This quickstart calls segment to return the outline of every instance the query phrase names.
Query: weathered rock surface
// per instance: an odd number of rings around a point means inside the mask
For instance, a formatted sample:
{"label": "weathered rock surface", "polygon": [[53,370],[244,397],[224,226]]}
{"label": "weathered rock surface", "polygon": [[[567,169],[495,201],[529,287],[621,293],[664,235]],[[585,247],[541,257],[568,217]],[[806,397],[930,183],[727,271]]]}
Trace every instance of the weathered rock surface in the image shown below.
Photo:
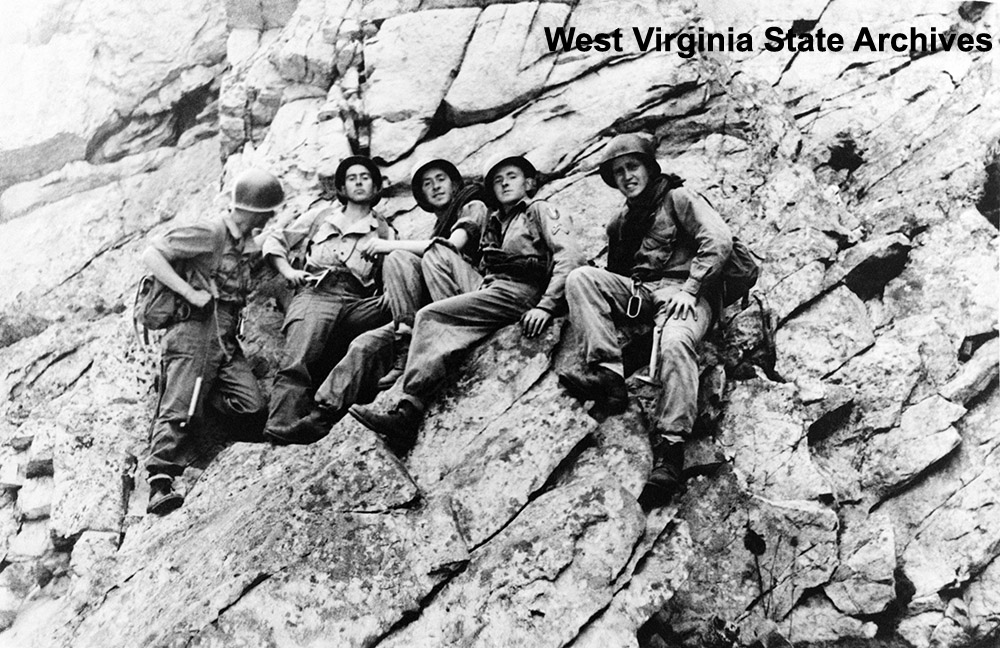
{"label": "weathered rock surface", "polygon": [[77,160],[112,161],[133,153],[175,143],[177,129],[185,126],[184,100],[204,103],[208,89],[225,64],[225,16],[220,4],[206,1],[166,7],[152,1],[113,6],[94,0],[70,3],[61,0],[41,4],[23,31],[4,43],[2,82],[6,90],[0,103],[0,118],[5,126],[0,132],[0,191],[22,180],[30,180]]}
{"label": "weathered rock surface", "polygon": [[[759,47],[769,26],[801,32],[997,32],[1000,8],[993,4],[928,1],[904,6],[856,2],[670,3],[661,0],[491,3],[476,0],[240,0],[172,6],[48,0],[25,8],[5,41],[0,132],[0,277],[0,349],[0,645],[34,647],[275,645],[696,646],[732,627],[741,646],[785,639],[805,648],[834,645],[985,648],[999,636],[1000,530],[998,347],[997,59],[981,52],[766,52]],[[407,184],[415,160],[441,154],[473,177],[495,153],[526,153],[546,180],[539,193],[573,220],[588,258],[602,264],[605,225],[622,201],[595,173],[605,142],[620,131],[656,134],[660,164],[709,196],[737,234],[762,256],[761,276],[747,311],[728,310],[722,332],[704,351],[705,366],[702,416],[688,452],[689,487],[670,507],[645,514],[635,503],[652,463],[647,437],[652,390],[629,381],[636,398],[625,415],[597,422],[559,388],[552,370],[578,360],[572,329],[560,321],[535,341],[508,327],[490,339],[455,374],[429,411],[413,452],[400,462],[356,422],[345,420],[314,447],[280,448],[234,443],[209,424],[180,483],[188,502],[166,519],[146,517],[142,468],[157,352],[135,341],[127,313],[146,237],[175,222],[225,208],[225,187],[246,166],[265,166],[280,175],[290,198],[276,220],[282,224],[331,193],[332,170],[350,152],[370,152],[387,165],[382,208],[406,236],[424,236],[432,217],[415,209]],[[282,286],[261,269],[244,345],[265,390],[280,348]],[[732,28],[754,34],[754,52],[638,51],[630,41],[632,25],[671,34]],[[544,27],[605,31],[621,25],[625,52],[549,51]],[[375,402],[383,407],[398,397],[398,386]]]}
{"label": "weathered rock surface", "polygon": [[847,288],[841,286],[806,309],[803,314],[788,321],[779,329],[776,340],[777,352],[776,372],[789,379],[804,377],[821,378],[835,371],[875,342],[873,330],[861,300]]}
{"label": "weathered rock surface", "polygon": [[748,492],[774,500],[811,500],[830,493],[823,476],[812,462],[808,448],[806,427],[796,407],[795,388],[790,385],[781,385],[762,380],[754,380],[737,384],[730,394],[724,418],[721,422],[717,442],[728,460],[732,462],[737,479]]}

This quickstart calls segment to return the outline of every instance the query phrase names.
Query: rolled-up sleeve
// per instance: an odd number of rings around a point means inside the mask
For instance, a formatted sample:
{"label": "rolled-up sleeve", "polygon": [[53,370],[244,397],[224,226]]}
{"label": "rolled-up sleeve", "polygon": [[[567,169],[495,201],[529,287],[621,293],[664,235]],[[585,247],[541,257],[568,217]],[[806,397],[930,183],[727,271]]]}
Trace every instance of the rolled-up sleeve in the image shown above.
{"label": "rolled-up sleeve", "polygon": [[298,217],[290,224],[284,228],[278,228],[265,235],[261,250],[264,257],[274,256],[288,260],[290,252],[303,244],[308,236],[314,221],[322,215],[322,209],[314,209],[306,212]]}
{"label": "rolled-up sleeve", "polygon": [[556,313],[564,301],[566,279],[572,270],[583,265],[585,260],[579,247],[578,238],[571,219],[567,214],[562,214],[550,203],[540,201],[531,204],[528,209],[536,212],[537,220],[541,226],[544,239],[552,254],[552,270],[546,291],[536,306],[551,313]]}
{"label": "rolled-up sleeve", "polygon": [[204,254],[212,254],[218,245],[213,228],[206,224],[199,223],[176,227],[165,233],[155,237],[150,241],[150,245],[164,256],[167,260],[186,259],[191,258]]}
{"label": "rolled-up sleeve", "polygon": [[697,296],[706,280],[715,277],[720,273],[732,250],[732,232],[720,215],[704,198],[684,188],[678,188],[670,192],[672,206],[677,219],[681,226],[697,242],[697,249],[691,261],[688,277],[682,289],[691,294]]}
{"label": "rolled-up sleeve", "polygon": [[485,204],[479,200],[472,200],[463,207],[457,220],[452,228],[452,232],[461,229],[466,231],[470,240],[479,240],[488,218],[488,210]]}

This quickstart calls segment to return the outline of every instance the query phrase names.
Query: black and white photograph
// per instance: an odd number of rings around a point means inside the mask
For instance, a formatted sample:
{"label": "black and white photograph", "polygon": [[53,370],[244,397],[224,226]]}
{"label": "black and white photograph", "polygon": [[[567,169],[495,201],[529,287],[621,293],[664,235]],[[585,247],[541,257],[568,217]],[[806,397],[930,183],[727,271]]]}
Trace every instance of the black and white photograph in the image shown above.
{"label": "black and white photograph", "polygon": [[981,1],[724,0],[4,0],[0,41],[0,648],[999,648],[1000,623],[1000,5]]}

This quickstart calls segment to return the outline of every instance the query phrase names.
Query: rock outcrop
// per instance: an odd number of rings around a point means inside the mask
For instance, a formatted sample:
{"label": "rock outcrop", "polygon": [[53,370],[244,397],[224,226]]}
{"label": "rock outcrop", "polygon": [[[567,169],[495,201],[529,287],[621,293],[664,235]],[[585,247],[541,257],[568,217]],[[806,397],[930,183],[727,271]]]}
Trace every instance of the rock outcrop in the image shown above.
{"label": "rock outcrop", "polygon": [[[666,0],[488,3],[477,0],[283,0],[109,5],[98,0],[49,0],[24,11],[6,43],[0,144],[0,401],[0,646],[665,646],[831,645],[981,648],[1000,640],[1000,391],[998,196],[1000,69],[994,52],[766,52],[760,48],[767,27],[855,34],[860,30],[1000,33],[1000,8],[984,2],[927,2],[901,7],[846,2],[724,4]],[[649,470],[649,387],[630,380],[633,401],[627,414],[598,422],[558,388],[555,369],[578,361],[571,323],[560,320],[536,341],[504,328],[467,360],[429,411],[414,450],[401,462],[370,432],[348,418],[314,446],[285,448],[235,441],[211,418],[182,479],[187,504],[164,519],[144,516],[143,456],[155,390],[156,350],[135,338],[129,311],[144,239],[178,220],[226,208],[224,190],[237,171],[256,164],[278,172],[291,198],[276,219],[283,223],[329,192],[334,167],[351,152],[369,152],[384,165],[388,181],[382,205],[403,234],[420,234],[430,222],[409,194],[409,168],[427,155],[445,155],[472,177],[497,153],[526,153],[544,174],[540,193],[572,217],[588,256],[601,264],[604,224],[621,199],[595,174],[603,144],[616,133],[642,130],[657,135],[661,165],[707,195],[761,259],[762,276],[746,307],[733,306],[703,350],[701,415],[688,451],[688,489],[667,508],[644,512],[635,501]],[[625,52],[549,52],[544,27],[597,31],[621,28],[750,32],[758,48],[752,52],[640,51],[625,38]],[[285,288],[261,267],[244,346],[265,389],[275,365]],[[377,407],[392,402],[399,387],[380,396]]]}

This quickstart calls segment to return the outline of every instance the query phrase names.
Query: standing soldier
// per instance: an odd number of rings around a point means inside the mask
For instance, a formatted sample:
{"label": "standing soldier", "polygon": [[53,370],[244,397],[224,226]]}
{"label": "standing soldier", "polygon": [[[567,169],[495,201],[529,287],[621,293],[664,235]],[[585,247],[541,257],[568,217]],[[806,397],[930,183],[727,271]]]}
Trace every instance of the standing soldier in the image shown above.
{"label": "standing soldier", "polygon": [[624,194],[625,206],[608,224],[608,270],[582,266],[568,276],[566,292],[572,323],[582,334],[587,372],[566,371],[559,380],[570,393],[583,400],[594,400],[612,414],[625,412],[628,398],[615,324],[636,317],[646,321],[655,319],[659,342],[659,375],[662,387],[656,407],[652,439],[654,466],[641,498],[645,504],[656,506],[666,502],[679,485],[683,463],[683,443],[696,419],[699,378],[695,345],[707,334],[718,295],[718,278],[732,248],[732,233],[718,213],[700,195],[682,188],[680,178],[662,174],[654,153],[653,139],[634,134],[616,136],[609,144],[599,171],[604,182]]}
{"label": "standing soldier", "polygon": [[583,262],[570,221],[546,201],[532,201],[537,171],[525,157],[511,156],[488,166],[483,179],[492,190],[494,211],[474,224],[481,235],[482,275],[457,252],[445,246],[435,246],[425,254],[422,265],[430,294],[441,298],[418,311],[403,379],[403,397],[390,412],[383,414],[355,405],[349,412],[369,428],[385,437],[396,452],[404,453],[412,446],[428,400],[467,349],[498,329],[519,320],[526,336],[535,337],[548,325],[561,302],[568,273]]}
{"label": "standing soldier", "polygon": [[377,165],[367,157],[351,156],[340,162],[335,173],[335,183],[342,208],[326,205],[307,211],[286,228],[270,233],[263,245],[263,252],[280,274],[298,290],[288,307],[283,327],[286,340],[280,367],[275,376],[265,437],[278,444],[297,442],[292,430],[296,423],[311,412],[315,388],[345,353],[351,340],[362,333],[387,323],[392,317],[385,300],[374,296],[377,268],[371,257],[363,252],[374,238],[393,239],[394,233],[382,215],[372,209],[378,201],[383,180]]}
{"label": "standing soldier", "polygon": [[251,434],[261,432],[266,418],[266,404],[237,339],[240,313],[249,291],[249,268],[244,258],[244,246],[252,231],[263,226],[285,199],[281,185],[271,173],[252,169],[240,175],[234,186],[230,213],[208,221],[175,228],[153,239],[142,255],[143,262],[160,282],[184,299],[186,317],[174,316],[178,320],[168,328],[162,341],[161,394],[152,431],[151,450],[147,466],[151,490],[147,512],[166,515],[183,504],[183,496],[173,490],[173,478],[183,472],[182,453],[201,420],[203,396],[208,394],[211,404]]}
{"label": "standing soldier", "polygon": [[[310,443],[323,437],[334,423],[340,420],[352,404],[372,402],[379,389],[390,387],[402,373],[403,367],[393,367],[393,359],[405,361],[417,309],[426,302],[427,289],[421,275],[422,256],[429,264],[440,253],[439,248],[460,252],[469,263],[478,263],[480,223],[484,221],[488,210],[482,199],[482,186],[475,183],[466,184],[457,167],[445,159],[434,159],[416,164],[411,180],[412,192],[419,206],[437,217],[429,240],[397,240],[371,239],[364,244],[367,253],[386,255],[383,265],[384,296],[393,315],[393,322],[363,334],[352,342],[345,356],[330,373],[315,394],[316,407],[311,414],[297,423],[287,436],[289,442]],[[435,301],[451,295],[442,293],[436,284],[429,289],[431,301]]]}

